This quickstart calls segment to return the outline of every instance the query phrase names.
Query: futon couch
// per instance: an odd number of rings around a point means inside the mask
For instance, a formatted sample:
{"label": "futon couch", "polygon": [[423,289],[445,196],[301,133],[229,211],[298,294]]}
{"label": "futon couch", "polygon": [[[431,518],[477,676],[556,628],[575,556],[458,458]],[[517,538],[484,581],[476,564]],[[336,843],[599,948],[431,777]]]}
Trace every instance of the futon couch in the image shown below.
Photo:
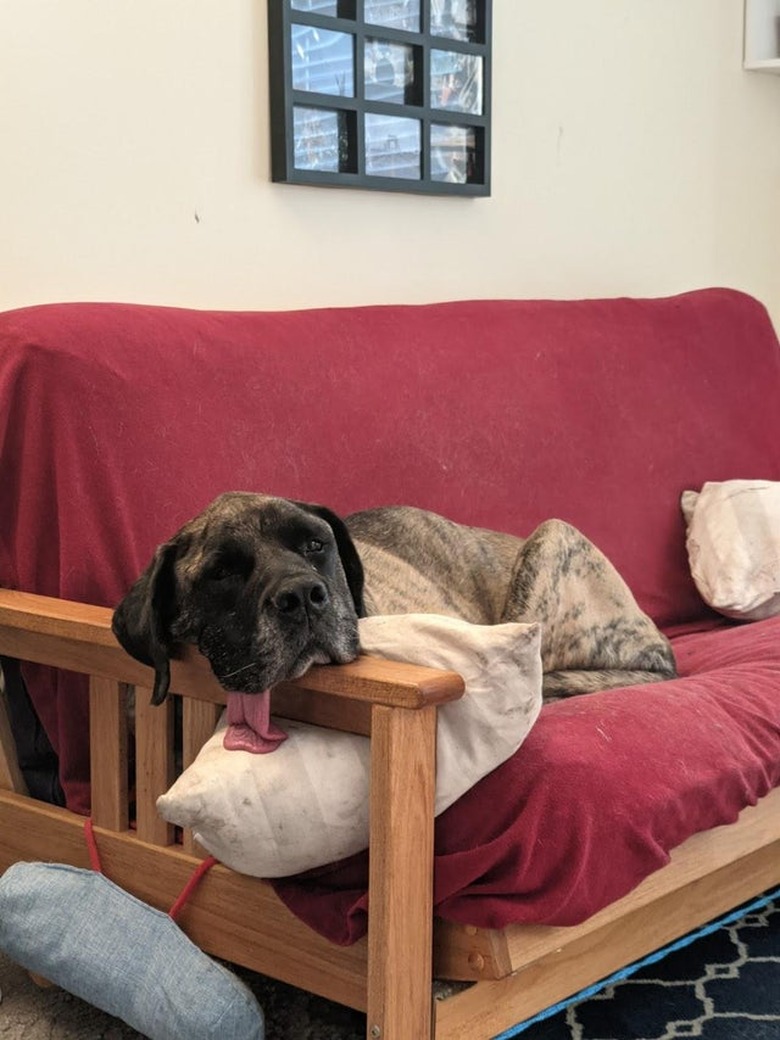
{"label": "futon couch", "polygon": [[[645,610],[672,641],[680,678],[547,704],[519,750],[434,820],[428,803],[434,766],[429,738],[401,739],[397,715],[436,715],[424,681],[399,669],[393,681],[354,673],[361,665],[318,668],[279,695],[281,713],[372,735],[372,851],[271,885],[218,866],[202,884],[182,924],[204,949],[367,1010],[370,1035],[396,1040],[489,1036],[780,880],[780,618],[730,618],[705,601],[691,567],[692,545],[681,496],[730,481],[780,482],[780,349],[766,310],[757,300],[731,289],[704,289],[667,298],[552,301],[498,300],[244,313],[98,303],[31,307],[0,314],[0,653],[22,663],[25,690],[56,758],[64,807],[25,794],[25,769],[7,761],[0,801],[0,869],[24,857],[85,862],[79,821],[91,812],[110,876],[146,901],[164,906],[203,850],[154,816],[154,801],[173,779],[173,758],[142,757],[178,726],[168,709],[142,709],[134,739],[124,731],[125,685],[148,686],[149,670],[126,657],[110,635],[110,611],[164,540],[223,490],[254,490],[326,505],[341,514],[381,504],[411,503],[463,522],[526,536],[543,520],[556,516],[576,526],[608,556]],[[201,660],[183,660],[172,688],[195,707],[185,723],[185,766],[213,727],[220,695]],[[431,1008],[431,973],[477,984]],[[461,695],[454,682],[440,699]]]}

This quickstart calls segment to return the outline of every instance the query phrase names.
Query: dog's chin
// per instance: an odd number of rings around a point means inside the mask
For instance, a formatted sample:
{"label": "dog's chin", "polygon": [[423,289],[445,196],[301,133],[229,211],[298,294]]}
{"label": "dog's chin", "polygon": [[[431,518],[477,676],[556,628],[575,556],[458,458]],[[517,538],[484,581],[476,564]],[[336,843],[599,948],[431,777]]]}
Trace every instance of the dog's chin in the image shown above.
{"label": "dog's chin", "polygon": [[351,662],[358,656],[359,648],[356,640],[353,648],[340,648],[333,650],[318,649],[304,651],[299,657],[292,667],[289,674],[282,678],[296,679],[302,677],[313,665],[344,664]]}
{"label": "dog's chin", "polygon": [[312,637],[299,647],[297,653],[288,670],[280,679],[298,679],[313,665],[346,664],[356,659],[360,650],[357,626],[353,627],[346,627],[334,637],[334,633],[311,633]]}

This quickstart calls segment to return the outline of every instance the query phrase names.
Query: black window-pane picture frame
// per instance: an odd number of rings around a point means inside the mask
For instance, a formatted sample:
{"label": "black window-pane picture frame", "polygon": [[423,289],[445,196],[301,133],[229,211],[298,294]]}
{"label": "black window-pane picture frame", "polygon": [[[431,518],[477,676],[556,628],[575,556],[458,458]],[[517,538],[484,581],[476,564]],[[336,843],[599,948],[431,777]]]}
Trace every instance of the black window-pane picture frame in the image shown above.
{"label": "black window-pane picture frame", "polygon": [[272,177],[275,182],[482,197],[490,194],[490,145],[492,0],[268,0],[272,167]]}

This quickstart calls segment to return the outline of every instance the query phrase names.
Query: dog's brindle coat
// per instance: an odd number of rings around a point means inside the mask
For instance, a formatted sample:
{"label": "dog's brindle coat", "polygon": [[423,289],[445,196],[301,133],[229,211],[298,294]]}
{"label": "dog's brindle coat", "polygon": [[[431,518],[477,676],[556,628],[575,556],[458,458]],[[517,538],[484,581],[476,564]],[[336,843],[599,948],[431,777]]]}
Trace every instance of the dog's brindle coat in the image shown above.
{"label": "dog's brindle coat", "polygon": [[413,507],[386,507],[356,513],[344,521],[324,507],[258,494],[234,492],[223,494],[156,551],[153,560],[116,609],[112,627],[121,644],[133,656],[155,668],[154,703],[163,701],[169,685],[169,663],[180,643],[194,643],[207,658],[219,682],[227,690],[259,693],[281,680],[301,676],[313,663],[350,662],[359,652],[357,618],[362,615],[419,612],[449,614],[483,625],[511,621],[542,621],[544,689],[546,699],[674,677],[672,649],[647,616],[641,612],[628,588],[607,559],[577,530],[558,519],[545,522],[527,539],[461,525]]}

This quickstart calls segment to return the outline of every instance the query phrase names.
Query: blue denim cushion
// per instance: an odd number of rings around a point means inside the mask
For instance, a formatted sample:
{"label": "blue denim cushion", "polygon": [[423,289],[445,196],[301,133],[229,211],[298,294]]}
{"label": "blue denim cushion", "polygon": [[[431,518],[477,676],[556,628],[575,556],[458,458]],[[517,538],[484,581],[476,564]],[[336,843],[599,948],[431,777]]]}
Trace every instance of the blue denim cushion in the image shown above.
{"label": "blue denim cushion", "polygon": [[99,873],[58,864],[15,863],[0,878],[0,948],[15,962],[112,1015],[154,1040],[263,1040],[265,1034],[262,1010],[247,987],[193,944],[169,916],[136,899]]}

